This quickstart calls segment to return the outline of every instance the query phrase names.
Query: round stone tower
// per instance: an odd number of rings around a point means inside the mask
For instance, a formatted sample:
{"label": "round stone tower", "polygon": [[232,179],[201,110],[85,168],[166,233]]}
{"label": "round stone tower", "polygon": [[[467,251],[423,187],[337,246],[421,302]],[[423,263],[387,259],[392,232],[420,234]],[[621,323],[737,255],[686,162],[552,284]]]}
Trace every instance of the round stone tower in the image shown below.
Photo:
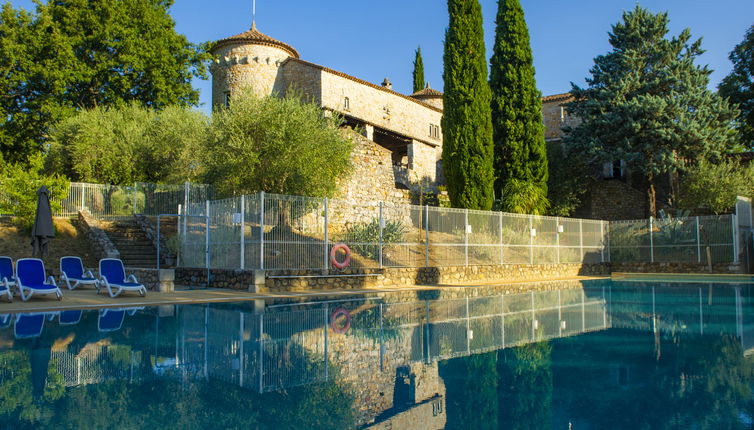
{"label": "round stone tower", "polygon": [[282,83],[282,78],[279,74],[281,64],[289,57],[299,58],[298,52],[291,46],[270,37],[258,31],[254,22],[251,29],[243,33],[217,41],[209,51],[215,58],[209,69],[212,75],[212,107],[225,106],[230,104],[234,93],[243,88],[250,87],[260,96],[267,96],[277,92],[283,92]]}
{"label": "round stone tower", "polygon": [[412,94],[411,97],[418,100],[440,109],[443,109],[443,93],[437,90],[430,88],[428,83],[425,88]]}

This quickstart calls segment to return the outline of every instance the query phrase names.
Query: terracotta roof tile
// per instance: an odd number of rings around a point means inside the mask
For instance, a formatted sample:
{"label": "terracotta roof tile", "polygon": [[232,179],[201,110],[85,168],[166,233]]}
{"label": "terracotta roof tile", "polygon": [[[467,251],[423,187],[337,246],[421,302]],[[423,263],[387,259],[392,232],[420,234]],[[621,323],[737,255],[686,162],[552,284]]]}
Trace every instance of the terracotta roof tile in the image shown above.
{"label": "terracotta roof tile", "polygon": [[211,54],[217,49],[223,46],[234,43],[248,43],[276,47],[282,49],[295,58],[299,58],[298,52],[291,46],[275,39],[258,31],[255,24],[252,24],[252,28],[249,30],[240,34],[219,40],[210,49]]}
{"label": "terracotta roof tile", "polygon": [[443,98],[443,93],[428,86],[423,89],[412,94],[411,93],[411,97],[418,98]]}
{"label": "terracotta roof tile", "polygon": [[549,102],[564,101],[568,100],[569,102],[573,97],[572,95],[569,91],[568,93],[556,94],[542,97],[542,102]]}

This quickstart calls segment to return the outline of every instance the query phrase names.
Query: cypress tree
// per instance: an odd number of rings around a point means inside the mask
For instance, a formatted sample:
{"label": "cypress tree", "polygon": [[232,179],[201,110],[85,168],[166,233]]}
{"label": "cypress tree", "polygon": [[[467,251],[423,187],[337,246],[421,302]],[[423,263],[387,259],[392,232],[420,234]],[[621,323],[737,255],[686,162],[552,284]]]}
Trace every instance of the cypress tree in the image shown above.
{"label": "cypress tree", "polygon": [[413,73],[413,92],[421,91],[425,86],[425,82],[423,61],[421,53],[421,49],[422,48],[418,47],[415,53],[415,59],[413,65],[414,66]]}
{"label": "cypress tree", "polygon": [[[494,146],[495,190],[502,198],[504,207],[509,207],[511,201],[534,198],[532,212],[543,213],[548,205],[546,197],[547,192],[548,167],[542,119],[541,93],[536,89],[535,74],[528,30],[525,22],[523,10],[518,0],[499,0],[496,21],[496,33],[490,70],[491,103]],[[529,196],[510,195],[524,192],[529,189],[533,194]],[[519,184],[510,184],[511,180]]]}
{"label": "cypress tree", "polygon": [[487,68],[483,33],[481,7],[478,0],[448,0],[449,24],[445,37],[444,56],[444,113],[442,121],[443,135],[443,166],[451,204],[456,207],[487,210],[491,209],[494,198],[493,149],[490,104],[491,95],[487,79]]}

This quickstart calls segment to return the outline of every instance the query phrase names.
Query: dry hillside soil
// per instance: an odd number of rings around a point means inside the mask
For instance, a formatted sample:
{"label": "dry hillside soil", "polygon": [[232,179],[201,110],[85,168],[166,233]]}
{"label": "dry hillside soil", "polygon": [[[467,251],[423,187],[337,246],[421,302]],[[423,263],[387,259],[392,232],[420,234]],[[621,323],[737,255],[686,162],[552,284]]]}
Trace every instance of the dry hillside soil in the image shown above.
{"label": "dry hillside soil", "polygon": [[[81,257],[86,268],[96,268],[98,264],[98,254],[91,246],[85,235],[80,232],[74,225],[73,220],[62,218],[55,218],[54,223],[56,231],[56,235],[49,245],[49,255],[43,259],[47,271],[57,274],[59,266],[59,257],[72,255]],[[15,224],[11,218],[0,217],[0,256],[10,256],[15,261],[20,258],[31,257],[32,249],[30,232],[24,231]]]}

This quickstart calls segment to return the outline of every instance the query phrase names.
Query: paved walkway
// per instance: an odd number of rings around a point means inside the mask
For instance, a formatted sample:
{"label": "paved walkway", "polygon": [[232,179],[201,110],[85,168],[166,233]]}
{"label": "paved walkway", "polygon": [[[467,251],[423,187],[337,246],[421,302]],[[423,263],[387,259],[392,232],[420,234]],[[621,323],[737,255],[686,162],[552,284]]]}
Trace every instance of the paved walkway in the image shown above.
{"label": "paved walkway", "polygon": [[92,289],[63,290],[63,301],[57,301],[51,296],[34,297],[27,302],[23,302],[16,296],[11,304],[0,298],[0,313],[37,312],[51,312],[65,310],[95,308],[152,306],[171,304],[186,304],[247,301],[263,299],[350,295],[356,295],[413,291],[424,291],[451,288],[531,283],[535,282],[598,279],[591,277],[574,277],[570,278],[547,279],[538,281],[489,281],[473,283],[436,285],[430,286],[411,286],[388,288],[343,289],[330,289],[276,293],[255,293],[224,289],[210,289],[180,290],[170,293],[148,292],[145,298],[133,293],[125,293],[113,299],[105,293],[98,294]]}

